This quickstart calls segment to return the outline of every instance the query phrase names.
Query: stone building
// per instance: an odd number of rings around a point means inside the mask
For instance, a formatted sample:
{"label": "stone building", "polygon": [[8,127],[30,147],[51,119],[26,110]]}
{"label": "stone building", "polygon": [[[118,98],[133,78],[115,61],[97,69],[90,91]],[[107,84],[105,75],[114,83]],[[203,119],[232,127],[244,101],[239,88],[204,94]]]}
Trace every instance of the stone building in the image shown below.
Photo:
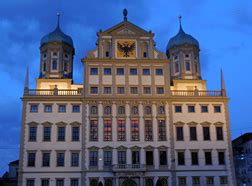
{"label": "stone building", "polygon": [[52,185],[60,186],[67,185],[76,186],[80,185],[93,186],[103,185],[108,186],[160,186],[172,185],[177,186],[221,185],[235,186],[235,181],[232,157],[232,150],[230,138],[230,128],[228,112],[228,100],[226,93],[223,76],[220,90],[207,90],[206,81],[202,80],[200,68],[200,50],[198,41],[183,31],[181,23],[177,35],[169,40],[166,53],[158,51],[155,46],[154,33],[144,30],[127,20],[127,10],[123,11],[123,21],[108,29],[97,32],[96,48],[88,53],[82,60],[83,66],[83,84],[74,84],[72,79],[73,69],[74,46],[71,37],[62,32],[59,22],[55,30],[42,38],[40,49],[40,74],[37,80],[35,89],[29,89],[28,72],[27,73],[23,98],[23,105],[20,158],[19,186],[45,186]]}

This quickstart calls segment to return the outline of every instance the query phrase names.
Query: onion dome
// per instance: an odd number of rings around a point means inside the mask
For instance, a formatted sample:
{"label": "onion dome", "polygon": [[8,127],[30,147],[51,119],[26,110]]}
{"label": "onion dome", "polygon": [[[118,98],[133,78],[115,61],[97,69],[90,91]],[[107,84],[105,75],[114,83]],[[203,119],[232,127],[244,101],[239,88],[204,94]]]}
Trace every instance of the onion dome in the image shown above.
{"label": "onion dome", "polygon": [[58,23],[56,29],[52,32],[44,36],[41,40],[41,47],[44,43],[45,44],[52,42],[62,42],[67,44],[71,46],[72,48],[73,46],[73,42],[72,38],[64,33],[61,29],[59,23],[59,14],[57,14],[58,16]]}
{"label": "onion dome", "polygon": [[182,27],[181,22],[181,15],[179,18],[180,22],[180,26],[179,31],[176,35],[169,40],[167,47],[167,52],[168,54],[168,50],[174,47],[180,46],[183,45],[188,45],[197,46],[195,47],[199,48],[199,43],[195,38],[190,35],[185,33]]}

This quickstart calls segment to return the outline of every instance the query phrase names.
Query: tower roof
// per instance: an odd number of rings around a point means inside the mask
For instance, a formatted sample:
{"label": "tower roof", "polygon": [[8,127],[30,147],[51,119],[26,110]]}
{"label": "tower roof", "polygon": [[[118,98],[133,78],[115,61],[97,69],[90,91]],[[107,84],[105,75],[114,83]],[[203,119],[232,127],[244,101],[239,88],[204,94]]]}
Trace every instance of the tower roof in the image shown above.
{"label": "tower roof", "polygon": [[52,42],[63,42],[71,46],[72,48],[73,46],[73,41],[71,37],[67,35],[61,30],[59,22],[59,14],[57,14],[58,17],[58,21],[56,29],[52,32],[44,36],[41,40],[41,47],[44,43],[45,44]]}

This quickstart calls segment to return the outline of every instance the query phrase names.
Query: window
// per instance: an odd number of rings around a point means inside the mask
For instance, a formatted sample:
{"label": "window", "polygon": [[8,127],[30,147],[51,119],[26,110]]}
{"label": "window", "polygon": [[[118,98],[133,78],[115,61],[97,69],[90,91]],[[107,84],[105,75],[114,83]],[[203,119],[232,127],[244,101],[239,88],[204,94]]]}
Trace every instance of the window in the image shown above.
{"label": "window", "polygon": [[139,120],[137,119],[131,119],[131,140],[134,141],[138,141],[139,139]]}
{"label": "window", "polygon": [[165,107],[163,106],[159,106],[158,109],[158,114],[165,114]]}
{"label": "window", "polygon": [[111,119],[104,119],[104,141],[112,141],[112,123]]}
{"label": "window", "polygon": [[52,112],[52,105],[44,105],[44,112],[48,113]]}
{"label": "window", "polygon": [[105,108],[104,106],[104,114],[106,115],[110,115],[111,113],[111,107],[110,106],[106,106]]}
{"label": "window", "polygon": [[209,176],[207,177],[206,178],[206,184],[213,185],[214,185],[214,177],[210,176]]}
{"label": "window", "polygon": [[214,112],[216,113],[220,113],[221,111],[221,106],[214,106]]}
{"label": "window", "polygon": [[187,185],[186,178],[187,177],[178,177],[179,185],[180,186],[186,186]]}
{"label": "window", "polygon": [[131,113],[134,115],[138,114],[138,107],[137,106],[133,106],[131,110]]}
{"label": "window", "polygon": [[112,91],[111,87],[104,87],[104,94],[111,94],[112,92]]}
{"label": "window", "polygon": [[153,165],[153,151],[146,151],[146,165]]}
{"label": "window", "polygon": [[216,136],[217,140],[223,140],[224,139],[223,134],[223,128],[221,127],[216,127]]}
{"label": "window", "polygon": [[64,179],[56,179],[56,186],[64,186]]}
{"label": "window", "polygon": [[37,113],[38,111],[38,105],[37,104],[34,104],[30,105],[30,112],[33,113]]}
{"label": "window", "polygon": [[166,127],[165,120],[159,120],[157,121],[158,123],[158,140],[161,141],[166,141]]}
{"label": "window", "polygon": [[119,106],[118,109],[118,114],[122,115],[125,114],[125,107],[123,106]]}
{"label": "window", "polygon": [[140,163],[140,152],[138,151],[132,151],[132,164],[135,165],[139,165]]}
{"label": "window", "polygon": [[195,106],[188,106],[188,112],[190,113],[194,113],[195,111]]}
{"label": "window", "polygon": [[70,186],[79,186],[79,180],[76,178],[72,179],[71,180]]}
{"label": "window", "polygon": [[104,186],[112,186],[113,184],[112,178],[105,178]]}
{"label": "window", "polygon": [[192,141],[196,141],[197,139],[197,128],[193,126],[191,126],[190,129],[190,140]]}
{"label": "window", "polygon": [[208,111],[208,106],[201,106],[201,112],[203,113],[207,113]]}
{"label": "window", "polygon": [[199,164],[198,157],[198,152],[191,152],[191,161],[192,165],[198,165]]}
{"label": "window", "polygon": [[143,52],[143,57],[146,58],[147,56],[147,52]]}
{"label": "window", "polygon": [[77,113],[80,112],[80,105],[73,105],[72,107],[72,111],[73,113]]}
{"label": "window", "polygon": [[117,127],[118,141],[125,141],[126,139],[126,126],[125,119],[118,119],[117,122]]}
{"label": "window", "polygon": [[157,89],[157,94],[164,94],[164,88],[162,87],[157,87],[156,91]]}
{"label": "window", "polygon": [[117,68],[117,75],[124,75],[124,68]]}
{"label": "window", "polygon": [[195,64],[195,72],[198,73],[198,65],[196,61]]}
{"label": "window", "polygon": [[144,94],[151,94],[151,87],[144,87]]}
{"label": "window", "polygon": [[58,112],[62,113],[66,112],[66,105],[58,105]]}
{"label": "window", "polygon": [[49,152],[45,152],[43,153],[42,154],[42,167],[49,167],[50,165],[50,153]]}
{"label": "window", "polygon": [[183,127],[176,127],[177,141],[183,141],[184,140]]}
{"label": "window", "polygon": [[79,153],[75,152],[71,153],[71,166],[74,167],[78,167],[79,165]]}
{"label": "window", "polygon": [[58,141],[65,141],[65,127],[58,127]]}
{"label": "window", "polygon": [[117,93],[120,94],[125,94],[125,88],[123,87],[117,87]]}
{"label": "window", "polygon": [[44,127],[43,136],[43,141],[50,141],[51,139],[51,127]]}
{"label": "window", "polygon": [[186,64],[186,71],[190,71],[191,69],[190,64],[191,63],[187,61]]}
{"label": "window", "polygon": [[92,94],[98,94],[98,87],[91,87],[90,92]]}
{"label": "window", "polygon": [[220,176],[220,184],[228,184],[228,181],[227,176]]}
{"label": "window", "polygon": [[220,151],[219,153],[218,151],[218,159],[219,165],[225,165],[225,152]]}
{"label": "window", "polygon": [[210,152],[205,152],[205,164],[208,165],[212,165],[212,153]]}
{"label": "window", "polygon": [[28,167],[35,167],[35,162],[36,156],[35,152],[29,152],[28,155]]}
{"label": "window", "polygon": [[175,73],[178,73],[179,71],[179,66],[178,62],[175,62]]}
{"label": "window", "polygon": [[130,75],[137,75],[137,69],[135,68],[130,68]]}
{"label": "window", "polygon": [[180,106],[176,105],[175,108],[175,112],[177,113],[181,113],[182,111],[182,106]]}
{"label": "window", "polygon": [[149,114],[147,115],[152,114],[152,110],[151,106],[146,106],[145,109],[145,114]]}
{"label": "window", "polygon": [[90,75],[98,75],[98,68],[90,68]]}
{"label": "window", "polygon": [[60,152],[61,153],[57,153],[57,166],[59,167],[63,167],[64,165],[64,153]]}
{"label": "window", "polygon": [[90,141],[98,141],[98,120],[96,119],[91,119],[90,122]]}
{"label": "window", "polygon": [[107,167],[111,167],[112,165],[112,151],[104,151],[104,155],[103,153],[104,157],[104,166]]}
{"label": "window", "polygon": [[143,75],[150,75],[150,69],[143,69],[142,71]]}
{"label": "window", "polygon": [[41,186],[49,186],[50,184],[49,183],[49,179],[42,179],[41,182]]}
{"label": "window", "polygon": [[35,141],[36,141],[37,129],[37,127],[30,127],[29,130],[29,141],[32,141],[30,142]]}
{"label": "window", "polygon": [[152,141],[153,139],[153,133],[152,120],[145,120],[145,141]]}
{"label": "window", "polygon": [[67,72],[68,70],[68,62],[64,62],[64,71]]}
{"label": "window", "polygon": [[72,127],[72,141],[79,141],[79,135],[80,131],[79,133],[79,127]]}
{"label": "window", "polygon": [[53,52],[53,56],[57,56],[58,55],[57,52]]}
{"label": "window", "polygon": [[178,155],[177,159],[178,157],[178,165],[185,165],[185,153],[183,152],[177,152],[177,157]]}
{"label": "window", "polygon": [[156,69],[156,75],[163,75],[163,69]]}
{"label": "window", "polygon": [[118,151],[118,164],[121,165],[125,165],[126,163],[126,151]]}
{"label": "window", "polygon": [[160,165],[167,165],[167,152],[165,150],[161,150],[160,149],[159,154]]}
{"label": "window", "polygon": [[89,157],[90,165],[90,166],[94,166],[94,167],[98,166],[98,152],[96,151],[90,151]]}
{"label": "window", "polygon": [[57,70],[57,64],[58,66],[57,62],[57,59],[53,59],[52,66],[52,70]]}
{"label": "window", "polygon": [[104,68],[104,75],[111,75],[112,73],[111,72],[111,68]]}
{"label": "window", "polygon": [[210,127],[203,127],[203,136],[204,140],[210,140]]}
{"label": "window", "polygon": [[97,114],[98,114],[98,107],[96,106],[91,106],[90,109],[90,113],[94,115]]}
{"label": "window", "polygon": [[27,179],[26,184],[26,186],[35,186],[35,180],[33,179]]}
{"label": "window", "polygon": [[105,54],[106,57],[109,57],[109,51],[106,51]]}
{"label": "window", "polygon": [[193,186],[196,185],[200,185],[200,177],[198,176],[193,176],[192,178],[192,182]]}
{"label": "window", "polygon": [[131,94],[137,94],[138,92],[138,88],[136,87],[130,87],[130,90]]}

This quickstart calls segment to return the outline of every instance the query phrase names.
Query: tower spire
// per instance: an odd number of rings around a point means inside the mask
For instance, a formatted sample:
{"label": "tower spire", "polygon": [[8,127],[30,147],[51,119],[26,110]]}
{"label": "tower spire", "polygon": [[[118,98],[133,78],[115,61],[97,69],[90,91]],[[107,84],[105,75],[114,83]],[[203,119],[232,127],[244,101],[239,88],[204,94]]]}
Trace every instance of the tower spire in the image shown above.
{"label": "tower spire", "polygon": [[60,13],[58,11],[57,15],[58,19],[57,17],[57,28],[61,27],[60,26]]}
{"label": "tower spire", "polygon": [[184,32],[182,26],[182,16],[180,14],[178,18],[179,20],[179,33],[180,31]]}
{"label": "tower spire", "polygon": [[226,96],[226,88],[224,79],[224,75],[222,69],[221,70],[221,88],[222,96]]}
{"label": "tower spire", "polygon": [[27,95],[28,94],[29,86],[29,69],[28,64],[26,68],[26,73],[24,85],[24,95]]}
{"label": "tower spire", "polygon": [[128,12],[126,8],[124,8],[123,11],[124,21],[127,21],[127,18]]}

